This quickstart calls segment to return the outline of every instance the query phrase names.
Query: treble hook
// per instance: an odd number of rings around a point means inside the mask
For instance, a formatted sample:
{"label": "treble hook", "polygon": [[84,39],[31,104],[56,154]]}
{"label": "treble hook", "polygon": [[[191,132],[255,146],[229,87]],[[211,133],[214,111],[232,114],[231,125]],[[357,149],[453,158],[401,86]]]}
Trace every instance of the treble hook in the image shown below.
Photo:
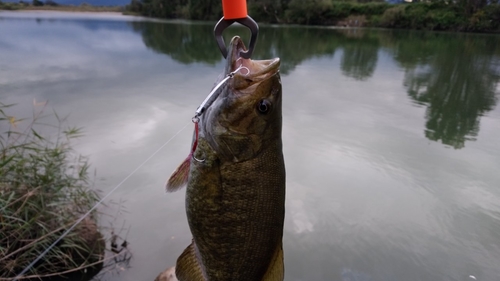
{"label": "treble hook", "polygon": [[241,51],[240,56],[246,59],[250,59],[254,49],[256,42],[257,37],[259,30],[257,23],[249,16],[245,18],[235,19],[228,20],[221,18],[214,28],[214,34],[219,48],[224,58],[227,58],[227,51],[225,43],[222,34],[225,29],[235,22],[237,22],[245,26],[250,29],[251,33],[251,38],[249,46],[247,51]]}

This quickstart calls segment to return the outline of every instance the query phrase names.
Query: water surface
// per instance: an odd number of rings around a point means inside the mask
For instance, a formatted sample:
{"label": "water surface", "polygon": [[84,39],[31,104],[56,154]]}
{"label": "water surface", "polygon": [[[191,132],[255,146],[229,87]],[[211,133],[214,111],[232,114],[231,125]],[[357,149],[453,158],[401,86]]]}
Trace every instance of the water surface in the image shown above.
{"label": "water surface", "polygon": [[[282,61],[283,103],[283,137],[287,174],[287,197],[284,241],[286,280],[322,281],[327,280],[408,280],[473,280],[497,280],[500,275],[500,173],[500,110],[497,105],[500,88],[500,35],[486,35],[401,31],[262,26],[254,58],[280,57]],[[88,156],[96,172],[96,188],[108,192],[185,125],[185,129],[111,196],[112,204],[102,210],[116,217],[103,217],[102,226],[122,228],[134,255],[129,268],[107,274],[102,280],[153,280],[159,272],[172,265],[191,239],[184,211],[184,192],[165,194],[163,184],[170,174],[187,155],[191,138],[191,118],[196,108],[208,93],[224,65],[212,35],[213,23],[171,22],[151,22],[137,18],[109,15],[9,12],[0,12],[0,102],[19,104],[9,113],[21,117],[31,115],[33,100],[46,102],[61,115],[68,115],[69,124],[85,127],[85,136],[76,143],[76,150]],[[234,28],[227,33],[248,35],[244,29]]]}

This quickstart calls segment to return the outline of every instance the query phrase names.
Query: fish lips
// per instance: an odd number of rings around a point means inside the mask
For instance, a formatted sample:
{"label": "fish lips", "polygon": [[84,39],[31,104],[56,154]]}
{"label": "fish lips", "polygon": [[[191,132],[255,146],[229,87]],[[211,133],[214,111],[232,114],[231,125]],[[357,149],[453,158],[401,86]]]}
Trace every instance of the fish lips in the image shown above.
{"label": "fish lips", "polygon": [[241,57],[241,53],[247,51],[243,41],[239,36],[232,37],[232,39],[228,47],[228,53],[225,71],[226,76],[227,75],[235,71],[233,87],[235,89],[241,89],[249,86],[255,83],[261,82],[275,75],[279,72],[280,62],[279,58],[264,60],[252,60]]}

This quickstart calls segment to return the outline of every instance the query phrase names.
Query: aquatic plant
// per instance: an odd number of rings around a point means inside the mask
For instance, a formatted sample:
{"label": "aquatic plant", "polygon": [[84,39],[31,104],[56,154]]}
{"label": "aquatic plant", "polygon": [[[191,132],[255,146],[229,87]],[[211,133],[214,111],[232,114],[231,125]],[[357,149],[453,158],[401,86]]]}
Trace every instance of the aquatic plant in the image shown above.
{"label": "aquatic plant", "polygon": [[[27,119],[17,119],[7,113],[13,105],[0,104],[0,280],[11,280],[35,259],[82,215],[88,211],[100,198],[93,188],[87,158],[76,154],[71,145],[71,141],[81,135],[82,131],[78,128],[65,126],[65,120],[56,114],[44,115],[45,103],[35,103],[34,117]],[[88,267],[92,264],[98,264],[103,258],[105,243],[96,226],[96,213],[86,219],[63,239],[39,262],[30,269],[26,276],[35,277],[51,276]],[[49,125],[53,120],[56,125]]]}

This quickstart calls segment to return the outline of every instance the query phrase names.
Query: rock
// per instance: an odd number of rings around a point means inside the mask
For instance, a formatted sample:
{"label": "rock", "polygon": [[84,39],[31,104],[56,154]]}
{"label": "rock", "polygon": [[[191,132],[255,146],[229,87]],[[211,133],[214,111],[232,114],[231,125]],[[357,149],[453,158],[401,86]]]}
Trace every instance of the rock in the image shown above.
{"label": "rock", "polygon": [[175,267],[170,267],[159,275],[154,281],[178,281],[175,274]]}

